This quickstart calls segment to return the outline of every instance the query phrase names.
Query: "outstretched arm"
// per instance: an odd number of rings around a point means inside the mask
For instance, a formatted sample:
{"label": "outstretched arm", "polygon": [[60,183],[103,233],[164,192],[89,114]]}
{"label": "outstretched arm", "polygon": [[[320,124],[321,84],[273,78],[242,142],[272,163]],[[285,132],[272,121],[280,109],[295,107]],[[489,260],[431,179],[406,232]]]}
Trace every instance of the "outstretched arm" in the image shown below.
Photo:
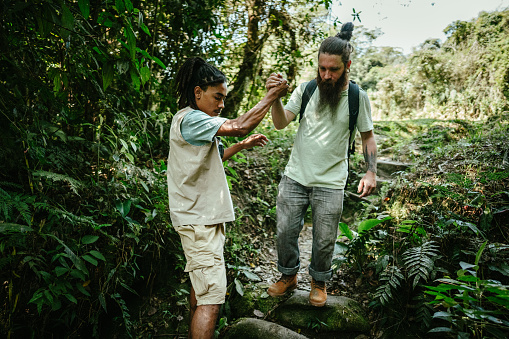
{"label": "outstretched arm", "polygon": [[376,186],[377,160],[377,148],[375,139],[373,131],[369,131],[367,132],[361,132],[363,154],[367,165],[367,172],[361,180],[358,187],[358,193],[362,193],[359,197],[364,197],[372,194]]}
{"label": "outstretched arm", "polygon": [[[284,128],[295,118],[295,114],[288,110],[284,110],[282,102],[281,97],[286,95],[286,92],[282,92],[278,98],[274,102],[272,106],[271,111],[272,118],[275,128],[279,130]],[[284,80],[281,74],[272,73],[266,82],[266,87],[269,91],[273,87],[279,86]]]}
{"label": "outstretched arm", "polygon": [[262,134],[253,134],[247,138],[225,149],[224,154],[222,160],[223,162],[227,160],[240,151],[244,149],[249,149],[255,146],[259,146],[261,147],[265,146],[268,141],[267,137]]}
{"label": "outstretched arm", "polygon": [[245,136],[251,132],[261,121],[265,116],[272,104],[279,98],[281,94],[287,92],[288,86],[286,80],[282,80],[278,85],[270,88],[264,98],[249,111],[235,119],[228,120],[221,126],[216,134],[218,136]]}

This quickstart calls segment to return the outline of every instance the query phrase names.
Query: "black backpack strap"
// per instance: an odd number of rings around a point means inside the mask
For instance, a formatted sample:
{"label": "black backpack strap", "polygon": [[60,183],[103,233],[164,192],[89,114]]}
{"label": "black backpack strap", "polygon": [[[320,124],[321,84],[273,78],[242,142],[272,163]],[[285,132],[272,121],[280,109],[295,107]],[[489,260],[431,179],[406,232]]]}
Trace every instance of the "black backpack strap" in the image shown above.
{"label": "black backpack strap", "polygon": [[359,112],[359,87],[354,81],[350,80],[348,91],[349,111],[349,128],[350,134],[348,148],[348,158],[347,163],[348,167],[347,174],[347,179],[345,185],[345,191],[348,185],[349,173],[350,169],[349,162],[350,155],[355,153],[355,138],[354,131],[358,116]]}
{"label": "black backpack strap", "polygon": [[355,152],[355,140],[354,131],[358,116],[359,112],[359,87],[354,81],[350,81],[348,90],[349,112],[349,128],[350,134],[348,152],[348,157]]}
{"label": "black backpack strap", "polygon": [[317,86],[317,82],[316,79],[312,79],[314,80],[309,81],[306,86],[304,92],[302,96],[302,101],[300,110],[299,115],[299,123],[302,118],[307,105]]}

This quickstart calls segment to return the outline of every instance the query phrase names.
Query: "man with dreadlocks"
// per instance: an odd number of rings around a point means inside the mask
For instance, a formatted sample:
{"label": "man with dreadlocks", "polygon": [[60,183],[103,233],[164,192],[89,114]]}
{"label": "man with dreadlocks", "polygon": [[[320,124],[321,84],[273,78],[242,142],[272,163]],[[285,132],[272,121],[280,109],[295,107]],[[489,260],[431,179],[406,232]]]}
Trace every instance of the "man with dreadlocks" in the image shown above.
{"label": "man with dreadlocks", "polygon": [[[326,303],[327,295],[325,282],[332,277],[331,263],[340,219],[342,213],[344,192],[348,173],[348,152],[350,141],[348,93],[351,61],[350,54],[353,49],[349,42],[352,36],[353,23],[345,23],[337,35],[326,39],[322,42],[318,54],[317,89],[310,98],[300,122],[292,152],[279,186],[276,206],[277,214],[277,235],[278,269],[282,274],[280,280],[270,286],[267,293],[272,296],[280,296],[297,287],[297,273],[300,266],[298,240],[307,208],[311,204],[313,224],[313,242],[309,272],[312,278],[309,300],[312,305],[320,307]],[[377,151],[368,96],[362,89],[359,94],[359,110],[356,126],[362,136],[362,149],[368,168],[358,187],[361,197],[371,194],[376,186],[376,165]],[[302,99],[307,83],[303,83],[295,89],[284,109],[280,99],[275,102],[271,111],[274,125],[278,129],[284,128],[300,114]],[[278,84],[282,79],[281,75],[272,73],[265,86],[269,89]]]}
{"label": "man with dreadlocks", "polygon": [[227,82],[224,74],[201,58],[195,57],[187,60],[178,72],[176,80],[179,111],[173,118],[170,130],[170,147],[167,172],[170,214],[173,226],[180,236],[183,249],[187,261],[185,271],[189,273],[191,281],[189,338],[212,338],[220,306],[225,301],[226,289],[226,273],[223,255],[223,247],[225,239],[225,222],[235,221],[233,207],[222,163],[241,150],[266,145],[267,139],[263,134],[255,134],[224,150],[218,136],[245,136],[253,130],[265,116],[273,102],[281,96],[285,95],[288,87],[285,80],[279,79],[261,101],[251,110],[235,119],[230,120],[218,116],[223,108],[227,92]]}

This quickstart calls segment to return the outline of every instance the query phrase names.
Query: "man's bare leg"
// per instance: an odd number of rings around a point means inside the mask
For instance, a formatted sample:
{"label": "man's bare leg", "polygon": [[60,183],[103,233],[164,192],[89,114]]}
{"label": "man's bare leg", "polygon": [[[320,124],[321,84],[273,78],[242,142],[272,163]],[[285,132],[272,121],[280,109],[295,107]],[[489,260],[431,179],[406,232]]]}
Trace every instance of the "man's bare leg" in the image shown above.
{"label": "man's bare leg", "polygon": [[193,339],[209,339],[214,337],[215,326],[217,319],[219,313],[220,305],[205,305],[197,306],[197,302],[194,289],[195,288],[191,287],[190,302],[190,326],[188,336],[188,338]]}

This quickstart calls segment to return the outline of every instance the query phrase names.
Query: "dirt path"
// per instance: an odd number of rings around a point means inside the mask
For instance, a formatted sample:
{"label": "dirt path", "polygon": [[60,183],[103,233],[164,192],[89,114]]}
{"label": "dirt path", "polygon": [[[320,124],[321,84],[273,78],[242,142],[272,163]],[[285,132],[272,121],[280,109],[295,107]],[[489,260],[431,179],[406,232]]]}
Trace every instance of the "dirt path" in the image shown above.
{"label": "dirt path", "polygon": [[[308,224],[305,224],[299,238],[299,245],[301,266],[298,273],[299,289],[303,290],[310,291],[311,277],[308,272],[308,268],[310,263],[312,244],[312,225]],[[255,271],[260,278],[269,285],[275,282],[280,278],[281,274],[277,269],[277,253],[275,240],[267,242],[260,254],[260,266]]]}

